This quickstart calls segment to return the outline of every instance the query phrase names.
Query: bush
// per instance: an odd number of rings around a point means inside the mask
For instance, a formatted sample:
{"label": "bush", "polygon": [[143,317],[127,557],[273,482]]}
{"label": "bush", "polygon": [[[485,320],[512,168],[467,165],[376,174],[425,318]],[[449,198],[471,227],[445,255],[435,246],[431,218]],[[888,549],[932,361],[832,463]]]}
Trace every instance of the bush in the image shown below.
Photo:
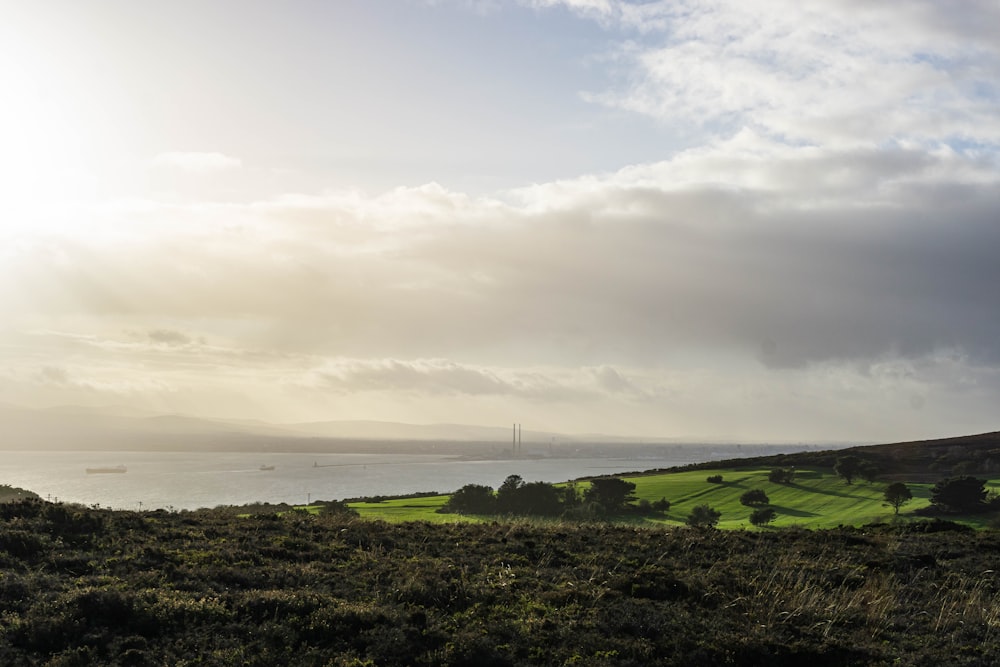
{"label": "bush", "polygon": [[746,506],[765,505],[769,503],[769,498],[763,490],[759,489],[754,489],[743,493],[740,497],[740,503]]}
{"label": "bush", "polygon": [[659,511],[664,512],[669,510],[671,505],[670,501],[665,498],[660,499],[652,503],[652,507],[655,511]]}
{"label": "bush", "polygon": [[318,501],[316,504],[320,506],[319,513],[327,515],[358,516],[358,512],[349,506],[345,501],[339,500],[330,500],[328,501]]}
{"label": "bush", "polygon": [[986,501],[987,492],[984,487],[986,480],[979,479],[971,476],[957,477],[940,481],[932,488],[931,497],[931,504],[941,511],[953,513],[974,513],[984,511],[988,508]]}
{"label": "bush", "polygon": [[686,520],[687,525],[698,528],[713,528],[718,522],[721,516],[720,512],[711,507],[706,504],[702,504],[694,507],[692,511]]}
{"label": "bush", "polygon": [[772,483],[785,484],[789,484],[793,481],[794,475],[794,468],[784,469],[786,468],[774,468],[769,473],[768,478]]}
{"label": "bush", "polygon": [[723,477],[720,473],[716,475],[712,475],[707,477],[706,481],[710,483],[720,484],[723,483]]}
{"label": "bush", "polygon": [[496,511],[496,498],[492,488],[488,486],[475,484],[468,484],[461,488],[452,495],[442,509],[447,513],[492,514]]}
{"label": "bush", "polygon": [[749,517],[750,523],[755,526],[764,526],[771,522],[776,518],[777,514],[774,509],[767,507],[762,507],[754,510]]}

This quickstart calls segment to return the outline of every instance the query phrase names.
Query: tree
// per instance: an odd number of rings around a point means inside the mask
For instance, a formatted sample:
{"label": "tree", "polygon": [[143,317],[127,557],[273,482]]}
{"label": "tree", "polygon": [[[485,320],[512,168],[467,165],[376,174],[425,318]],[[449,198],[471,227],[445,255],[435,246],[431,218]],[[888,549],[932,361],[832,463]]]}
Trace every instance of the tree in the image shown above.
{"label": "tree", "polygon": [[447,512],[475,514],[493,514],[496,510],[496,498],[492,488],[488,486],[475,484],[468,484],[459,489],[450,497],[445,506]]}
{"label": "tree", "polygon": [[518,515],[537,515],[550,516],[557,515],[563,510],[563,503],[567,496],[566,492],[547,482],[536,482],[526,483],[519,475],[509,475],[498,490],[496,500],[497,509],[500,513]]}
{"label": "tree", "polygon": [[725,480],[721,474],[716,474],[707,477],[706,480],[709,483],[721,484]]}
{"label": "tree", "polygon": [[761,507],[754,510],[749,517],[751,524],[755,526],[764,526],[771,522],[776,518],[777,514],[775,510],[769,507]]}
{"label": "tree", "polygon": [[625,504],[635,499],[633,492],[636,484],[617,478],[599,478],[591,481],[591,485],[584,495],[585,500],[596,504],[607,513],[614,513],[623,509]]}
{"label": "tree", "polygon": [[516,513],[523,514],[545,516],[554,516],[559,514],[562,510],[560,490],[550,483],[538,481],[525,484],[518,489],[516,495],[517,499],[516,508]]}
{"label": "tree", "polygon": [[862,464],[862,459],[854,455],[846,455],[837,458],[834,467],[834,472],[845,480],[848,485],[852,484],[854,477],[858,475],[861,470]]}
{"label": "tree", "polygon": [[522,477],[513,473],[506,478],[497,491],[497,510],[502,513],[519,513],[517,491],[524,486],[524,481]]}
{"label": "tree", "polygon": [[974,513],[987,509],[986,500],[987,493],[984,487],[986,481],[970,476],[961,477],[945,479],[936,483],[931,492],[931,504],[941,511],[953,513]]}
{"label": "tree", "polygon": [[778,468],[770,470],[768,478],[772,483],[789,484],[793,481],[794,475],[794,468],[784,469],[786,468]]}
{"label": "tree", "polygon": [[743,493],[740,497],[740,503],[746,506],[761,505],[765,505],[769,503],[769,498],[763,490],[759,489],[754,489]]}
{"label": "tree", "polygon": [[570,482],[563,486],[560,491],[563,508],[568,509],[578,507],[582,501],[577,485],[574,482]]}
{"label": "tree", "polygon": [[872,484],[877,478],[881,472],[879,465],[872,461],[868,460],[862,460],[857,471],[857,475],[867,482]]}
{"label": "tree", "polygon": [[912,498],[912,494],[908,487],[903,482],[894,482],[885,489],[884,496],[884,504],[893,507],[894,514],[898,515],[901,506],[909,502]]}
{"label": "tree", "polygon": [[718,522],[721,516],[720,512],[711,507],[706,504],[702,504],[694,507],[686,520],[687,525],[698,528],[713,528]]}

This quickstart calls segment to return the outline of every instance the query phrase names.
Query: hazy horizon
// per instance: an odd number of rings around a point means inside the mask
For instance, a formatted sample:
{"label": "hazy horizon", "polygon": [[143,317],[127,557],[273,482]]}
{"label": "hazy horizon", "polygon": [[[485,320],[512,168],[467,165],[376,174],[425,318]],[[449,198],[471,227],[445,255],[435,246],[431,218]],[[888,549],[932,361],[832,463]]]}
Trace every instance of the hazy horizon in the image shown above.
{"label": "hazy horizon", "polygon": [[0,351],[0,402],[39,408],[74,404],[280,423],[351,420],[428,424],[522,425],[534,431],[787,442],[895,442],[995,431],[1000,392],[1000,105],[1000,7],[981,0],[876,5],[851,0],[805,3],[788,0],[339,0],[335,2],[48,0],[5,4],[0,36]]}

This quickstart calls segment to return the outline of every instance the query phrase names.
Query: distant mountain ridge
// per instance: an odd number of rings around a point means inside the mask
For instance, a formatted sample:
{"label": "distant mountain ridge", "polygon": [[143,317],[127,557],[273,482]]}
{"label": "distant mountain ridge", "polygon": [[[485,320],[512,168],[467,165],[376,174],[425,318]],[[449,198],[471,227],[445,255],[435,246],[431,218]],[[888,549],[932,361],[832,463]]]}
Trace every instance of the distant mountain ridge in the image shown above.
{"label": "distant mountain ridge", "polygon": [[[489,444],[500,448],[511,448],[516,436],[512,427],[497,427],[462,424],[412,424],[363,420],[326,421],[276,424],[252,420],[214,419],[172,414],[156,414],[119,407],[103,408],[65,406],[38,409],[0,404],[0,449],[151,449],[237,449],[242,446],[256,452],[270,446],[278,450],[296,447],[318,448],[322,441],[405,441],[417,443],[443,443],[455,442]],[[522,429],[519,435],[522,442],[538,444],[561,443],[638,443],[640,438],[597,434],[571,435]],[[669,438],[646,442],[673,442]]]}

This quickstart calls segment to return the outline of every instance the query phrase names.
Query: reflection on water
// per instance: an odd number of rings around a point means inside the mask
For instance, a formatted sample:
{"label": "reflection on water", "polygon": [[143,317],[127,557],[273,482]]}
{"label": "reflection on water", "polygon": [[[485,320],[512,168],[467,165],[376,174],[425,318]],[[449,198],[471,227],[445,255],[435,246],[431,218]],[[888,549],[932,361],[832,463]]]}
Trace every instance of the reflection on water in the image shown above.
{"label": "reflection on water", "polygon": [[[668,467],[688,462],[674,459],[575,458],[471,461],[448,455],[364,454],[117,452],[6,452],[0,463],[0,482],[28,489],[48,499],[126,509],[164,508],[187,509],[254,502],[304,503],[308,501],[429,491],[451,492],[469,482],[497,487],[509,474],[519,474],[527,481],[559,482],[583,476]],[[126,474],[87,474],[86,468],[127,466]]]}

